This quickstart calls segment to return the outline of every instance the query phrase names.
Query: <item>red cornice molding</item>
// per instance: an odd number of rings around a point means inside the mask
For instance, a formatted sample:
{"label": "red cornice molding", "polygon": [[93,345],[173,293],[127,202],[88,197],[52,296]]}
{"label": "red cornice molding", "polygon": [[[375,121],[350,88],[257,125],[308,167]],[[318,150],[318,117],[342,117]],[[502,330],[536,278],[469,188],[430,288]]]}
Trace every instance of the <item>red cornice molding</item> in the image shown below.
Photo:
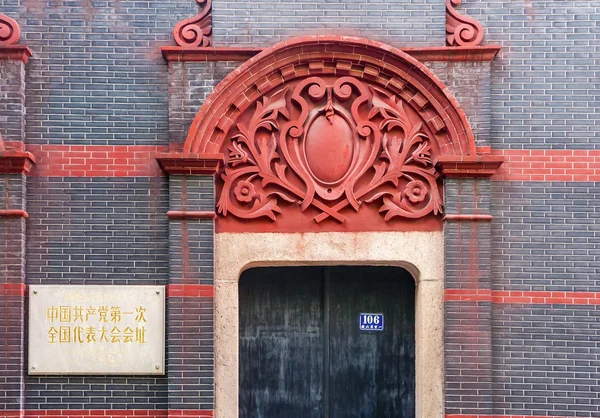
{"label": "red cornice molding", "polygon": [[[243,47],[198,47],[198,48],[175,46],[166,46],[161,48],[162,54],[164,58],[167,62],[197,62],[220,61],[231,61],[244,62],[261,52],[263,48]],[[422,62],[442,61],[445,62],[487,62],[492,61],[501,49],[500,45],[491,45],[487,46],[436,47],[410,48],[401,48],[400,50]]]}
{"label": "red cornice molding", "polygon": [[0,60],[19,60],[23,62],[27,64],[28,58],[32,56],[32,51],[25,45],[0,45]]}
{"label": "red cornice molding", "polygon": [[167,211],[167,215],[169,219],[177,220],[188,219],[216,219],[216,213],[213,211]]}
{"label": "red cornice molding", "polygon": [[12,210],[8,209],[6,210],[0,210],[0,218],[3,217],[21,217],[26,219],[30,218],[29,217],[28,213],[24,210]]}
{"label": "red cornice molding", "polygon": [[0,174],[29,174],[35,163],[35,157],[30,152],[12,151],[0,152]]}
{"label": "red cornice molding", "polygon": [[479,155],[473,159],[464,159],[453,156],[440,156],[435,163],[438,170],[444,177],[449,178],[474,177],[492,177],[498,170],[504,160],[503,156],[485,154]]}
{"label": "red cornice molding", "polygon": [[487,46],[474,46],[446,47],[405,48],[401,49],[416,59],[422,62],[491,62],[496,56],[501,49],[501,45],[489,45]]}
{"label": "red cornice molding", "polygon": [[161,48],[162,55],[167,62],[196,62],[219,61],[237,61],[242,62],[248,60],[262,51],[262,48],[228,47],[200,47],[196,48],[176,46],[166,46]]}
{"label": "red cornice molding", "polygon": [[204,154],[201,159],[199,156],[189,156],[183,157],[183,154],[179,153],[168,153],[164,154],[159,154],[155,157],[162,170],[171,175],[215,175],[219,170],[224,160],[224,156],[221,154],[208,155]]}

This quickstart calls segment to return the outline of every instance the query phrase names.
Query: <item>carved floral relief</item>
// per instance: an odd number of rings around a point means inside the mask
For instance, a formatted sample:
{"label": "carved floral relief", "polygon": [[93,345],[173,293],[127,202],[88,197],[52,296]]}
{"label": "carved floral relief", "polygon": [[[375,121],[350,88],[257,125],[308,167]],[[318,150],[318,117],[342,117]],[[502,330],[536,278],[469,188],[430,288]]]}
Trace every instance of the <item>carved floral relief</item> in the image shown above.
{"label": "carved floral relief", "polygon": [[225,168],[221,175],[222,187],[216,208],[221,216],[231,215],[243,219],[269,218],[274,222],[281,213],[283,205],[294,206],[304,212],[309,206],[318,210],[313,220],[319,223],[330,217],[341,224],[346,220],[345,211],[359,211],[363,205],[377,205],[386,222],[394,217],[415,218],[441,213],[443,206],[437,174],[431,156],[437,151],[420,117],[400,98],[356,78],[347,76],[342,78],[311,77],[267,94],[241,115],[225,146]]}

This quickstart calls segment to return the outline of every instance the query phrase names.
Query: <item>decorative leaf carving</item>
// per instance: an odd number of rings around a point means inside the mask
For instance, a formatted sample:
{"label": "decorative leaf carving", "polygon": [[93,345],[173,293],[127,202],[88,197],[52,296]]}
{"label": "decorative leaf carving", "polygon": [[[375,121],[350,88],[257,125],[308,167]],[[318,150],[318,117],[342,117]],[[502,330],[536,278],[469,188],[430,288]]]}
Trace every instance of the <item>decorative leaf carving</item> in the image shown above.
{"label": "decorative leaf carving", "polygon": [[[438,175],[433,165],[431,142],[421,122],[411,119],[401,98],[376,88],[368,88],[363,82],[351,77],[341,77],[332,85],[328,85],[322,78],[310,77],[298,83],[291,92],[288,86],[258,100],[247,118],[241,118],[230,141],[227,165],[222,177],[224,183],[217,206],[219,213],[224,216],[230,214],[243,219],[266,217],[274,221],[281,212],[278,202],[299,206],[302,211],[313,205],[320,213],[314,218],[317,223],[331,217],[342,223],[346,217],[340,212],[349,205],[357,212],[363,204],[382,203],[379,210],[387,221],[395,217],[418,218],[432,213],[437,215],[444,209],[438,185]],[[319,148],[318,161],[307,155],[307,148],[312,140],[325,149],[337,140],[342,148],[327,152]],[[337,174],[321,179],[315,175],[313,164],[329,164],[326,168]],[[350,143],[330,137],[346,131],[350,126],[354,133]],[[313,124],[321,129],[316,136],[312,134]],[[331,136],[322,134],[330,129]],[[345,152],[346,156],[336,155]]]}

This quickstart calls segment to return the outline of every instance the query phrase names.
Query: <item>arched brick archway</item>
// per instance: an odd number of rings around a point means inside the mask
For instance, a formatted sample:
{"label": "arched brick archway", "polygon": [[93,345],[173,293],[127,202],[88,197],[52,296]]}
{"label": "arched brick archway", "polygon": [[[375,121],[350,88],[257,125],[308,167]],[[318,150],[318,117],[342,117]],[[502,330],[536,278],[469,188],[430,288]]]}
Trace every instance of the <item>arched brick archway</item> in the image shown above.
{"label": "arched brick archway", "polygon": [[458,155],[469,158],[475,156],[475,145],[472,131],[464,113],[444,84],[423,64],[401,50],[379,42],[359,38],[336,36],[311,36],[296,38],[274,45],[247,61],[223,80],[203,104],[191,125],[184,149],[184,155],[210,156],[223,152],[223,144],[230,130],[245,111],[264,96],[298,80],[313,77],[329,77],[336,79],[349,76],[385,91],[410,106],[433,133],[441,155]]}
{"label": "arched brick archway", "polygon": [[217,227],[219,231],[288,231],[427,230],[440,229],[444,204],[441,178],[442,162],[479,162],[472,130],[462,109],[444,84],[422,63],[400,50],[378,42],[358,38],[334,36],[298,37],[272,46],[243,64],[224,79],[202,105],[190,128],[181,160],[169,163],[186,168],[182,172],[213,168],[218,172]]}

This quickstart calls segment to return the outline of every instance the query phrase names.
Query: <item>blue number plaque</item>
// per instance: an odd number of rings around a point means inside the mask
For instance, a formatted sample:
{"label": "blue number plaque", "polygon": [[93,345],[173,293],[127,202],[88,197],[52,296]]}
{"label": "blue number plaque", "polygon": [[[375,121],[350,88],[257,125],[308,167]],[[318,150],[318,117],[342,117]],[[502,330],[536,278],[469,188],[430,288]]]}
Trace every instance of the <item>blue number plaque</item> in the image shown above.
{"label": "blue number plaque", "polygon": [[359,331],[384,331],[384,314],[368,313],[361,313],[359,317]]}

